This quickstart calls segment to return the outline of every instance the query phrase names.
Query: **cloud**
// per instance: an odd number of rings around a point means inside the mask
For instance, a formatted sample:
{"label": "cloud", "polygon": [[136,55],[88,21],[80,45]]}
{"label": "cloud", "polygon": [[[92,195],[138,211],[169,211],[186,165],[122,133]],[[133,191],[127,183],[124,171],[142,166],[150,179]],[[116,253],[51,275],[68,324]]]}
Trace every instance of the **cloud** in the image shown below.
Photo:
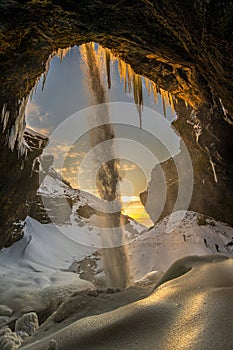
{"label": "cloud", "polygon": [[47,126],[48,124],[49,113],[48,112],[42,113],[39,105],[37,104],[33,101],[29,101],[27,105],[25,113],[26,119],[26,123],[28,127],[46,136],[50,135],[52,131],[52,127],[51,126]]}
{"label": "cloud", "polygon": [[67,156],[67,158],[71,158],[71,159],[80,157],[84,157],[86,154],[83,152],[74,151],[74,153],[72,150],[72,153],[68,153]]}
{"label": "cloud", "polygon": [[120,165],[120,169],[119,170],[127,171],[131,171],[137,169],[138,167],[137,165],[133,163],[129,164],[123,164],[121,163]]}
{"label": "cloud", "polygon": [[34,102],[33,101],[29,101],[29,103],[27,105],[25,113],[26,113],[26,116],[38,114],[40,113],[40,106]]}

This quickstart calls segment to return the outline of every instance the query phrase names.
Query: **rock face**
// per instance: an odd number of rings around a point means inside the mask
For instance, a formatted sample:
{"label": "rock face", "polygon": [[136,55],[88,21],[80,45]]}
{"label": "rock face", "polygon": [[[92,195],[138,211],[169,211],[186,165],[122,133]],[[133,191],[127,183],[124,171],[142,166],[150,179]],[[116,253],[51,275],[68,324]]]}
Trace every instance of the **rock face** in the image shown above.
{"label": "rock face", "polygon": [[[208,120],[208,112],[204,109],[200,111],[196,116],[191,109],[187,110],[181,102],[175,107],[179,118],[173,124],[175,129],[179,130],[180,136],[187,146],[192,162],[194,174],[193,191],[191,201],[188,208],[184,207],[179,209],[187,209],[198,212],[233,225],[232,209],[233,207],[233,193],[232,164],[230,158],[233,151],[231,141],[231,127],[227,128],[222,126],[226,122],[219,120],[213,120],[204,131],[198,128],[199,120],[200,116]],[[180,182],[177,172],[176,164],[182,164],[182,153],[179,154],[161,164],[166,181],[166,186],[167,192],[165,205],[160,217],[160,219],[170,214],[173,210],[177,197],[178,190]],[[141,200],[152,220],[156,222],[158,218],[155,208],[159,206],[157,204],[160,200],[156,194],[156,185],[159,180],[160,166],[156,166],[152,171],[151,180],[146,191],[140,194]],[[224,130],[225,138],[223,136],[218,138],[214,135]],[[186,177],[188,173],[183,165],[182,176]]]}
{"label": "rock face", "polygon": [[[233,2],[192,0],[178,1],[166,0],[162,2],[157,0],[151,2],[138,0],[133,3],[128,1],[78,1],[71,0],[67,2],[59,1],[32,1],[6,1],[1,4],[1,47],[0,52],[3,64],[3,73],[1,77],[2,101],[11,105],[11,112],[13,117],[13,107],[11,97],[16,97],[21,100],[26,97],[34,85],[37,78],[45,69],[45,64],[52,51],[59,47],[66,47],[90,41],[95,41],[112,49],[131,65],[136,72],[146,76],[155,81],[161,87],[179,97],[187,99],[193,106],[197,106],[204,102],[210,106],[215,98],[220,98],[231,119],[233,114],[231,70],[232,64],[232,46]],[[21,70],[16,77],[16,66],[20,66]],[[9,77],[5,82],[4,73]],[[15,93],[12,87],[12,80],[14,85]],[[98,15],[100,20],[96,21]],[[14,108],[18,109],[15,103]]]}
{"label": "rock face", "polygon": [[28,202],[34,197],[39,185],[39,161],[37,158],[41,153],[47,142],[47,138],[28,129],[26,129],[24,135],[27,151],[27,157],[23,156],[19,156],[17,147],[12,151],[5,142],[3,135],[0,136],[1,150],[0,160],[1,166],[0,189],[1,187],[0,206],[1,210],[0,229],[0,248],[10,245],[22,237],[23,220],[25,219],[29,212]]}
{"label": "rock face", "polygon": [[[1,41],[0,54],[1,66],[0,89],[0,107],[2,115],[0,146],[2,153],[1,163],[4,170],[1,179],[1,221],[0,247],[7,242],[12,233],[9,225],[26,215],[26,208],[17,204],[25,200],[25,188],[22,183],[27,183],[29,178],[34,185],[27,185],[27,192],[31,191],[30,186],[35,187],[34,176],[30,177],[32,161],[40,151],[32,152],[24,171],[20,170],[21,164],[17,157],[18,150],[12,151],[16,145],[20,149],[24,127],[24,111],[28,96],[40,75],[48,70],[48,59],[54,50],[93,41],[97,42],[113,50],[115,54],[131,65],[135,72],[151,79],[160,87],[170,92],[177,98],[185,99],[197,112],[197,124],[194,123],[202,132],[199,142],[201,149],[199,156],[212,161],[217,166],[222,183],[221,192],[232,186],[232,155],[233,91],[232,69],[233,57],[232,31],[233,25],[233,2],[218,0],[179,0],[175,2],[171,0],[162,1],[158,0],[149,1],[145,0],[125,1],[115,0],[105,1],[101,0],[61,1],[28,1],[6,0],[0,4],[1,15],[0,20],[0,35]],[[178,121],[175,126],[182,135],[190,134],[194,143],[195,133],[190,133],[186,124]],[[22,188],[21,194],[17,194],[19,200],[13,200],[15,187],[7,182],[15,173],[17,188]],[[220,213],[224,212],[225,203],[220,202],[214,206],[222,206]],[[9,205],[14,213],[9,218]],[[212,169],[205,170],[210,173],[207,177],[212,177]],[[6,142],[10,144],[11,150],[5,147]],[[195,171],[196,173],[200,164],[198,160]],[[24,215],[16,214],[24,209]],[[220,198],[217,194],[214,201]]]}
{"label": "rock face", "polygon": [[72,212],[74,191],[68,182],[60,175],[50,166],[53,162],[53,158],[48,160],[52,156],[43,156],[41,160],[41,167],[42,169],[40,175],[43,179],[39,189],[38,189],[37,193],[30,203],[30,207],[29,216],[35,219],[43,224],[52,223],[60,225],[71,224],[70,217]]}
{"label": "rock face", "polygon": [[[36,194],[31,200],[29,204],[29,216],[43,224],[52,223],[56,225],[71,226],[81,227],[86,226],[87,231],[91,232],[94,228],[107,227],[114,227],[115,220],[116,216],[125,227],[128,238],[132,239],[136,237],[146,230],[146,227],[128,216],[120,213],[121,212],[111,213],[101,211],[103,208],[103,202],[97,197],[87,192],[72,188],[69,182],[64,179],[60,174],[55,171],[51,165],[53,163],[47,161],[48,157],[40,156],[41,166],[41,178],[44,177]],[[45,166],[46,162],[49,167]],[[106,226],[107,223],[111,226]]]}

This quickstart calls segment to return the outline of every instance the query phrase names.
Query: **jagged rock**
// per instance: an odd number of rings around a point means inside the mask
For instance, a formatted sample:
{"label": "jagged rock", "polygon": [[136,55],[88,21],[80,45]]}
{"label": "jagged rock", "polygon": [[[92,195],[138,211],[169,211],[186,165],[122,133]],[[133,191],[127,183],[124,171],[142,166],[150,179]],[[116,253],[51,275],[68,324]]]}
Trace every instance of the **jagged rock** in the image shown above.
{"label": "jagged rock", "polygon": [[23,155],[19,156],[17,147],[12,151],[5,143],[4,135],[0,135],[0,146],[1,152],[0,156],[1,170],[0,189],[1,193],[0,200],[1,215],[0,224],[0,249],[4,246],[8,246],[21,238],[23,234],[24,219],[25,219],[29,212],[28,202],[34,197],[39,185],[39,165],[36,161],[36,158],[40,155],[48,140],[46,137],[27,129],[24,134],[25,141],[28,146],[27,151],[27,156]]}
{"label": "jagged rock", "polygon": [[72,199],[68,196],[59,196],[55,197],[47,196],[41,194],[37,194],[34,198],[30,205],[30,216],[38,221],[43,224],[51,223],[52,222],[56,224],[70,224],[70,217],[72,210]]}

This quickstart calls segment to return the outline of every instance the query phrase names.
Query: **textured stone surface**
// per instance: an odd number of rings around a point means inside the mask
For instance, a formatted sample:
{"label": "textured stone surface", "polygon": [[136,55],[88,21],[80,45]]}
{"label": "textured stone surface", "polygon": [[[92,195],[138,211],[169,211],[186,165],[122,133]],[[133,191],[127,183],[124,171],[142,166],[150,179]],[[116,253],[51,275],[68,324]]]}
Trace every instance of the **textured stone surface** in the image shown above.
{"label": "textured stone surface", "polygon": [[23,220],[25,219],[29,211],[28,203],[35,194],[39,185],[39,174],[38,170],[39,164],[34,161],[41,153],[47,142],[47,138],[37,135],[30,135],[29,130],[24,133],[26,141],[29,147],[26,160],[24,156],[19,156],[17,146],[13,151],[6,145],[2,135],[0,135],[0,161],[1,165],[0,188],[1,195],[0,198],[0,209],[1,213],[0,220],[0,248],[10,245],[22,237]]}
{"label": "textured stone surface", "polygon": [[[194,176],[192,197],[188,209],[194,211],[213,217],[216,219],[233,225],[233,218],[232,214],[233,202],[233,173],[231,155],[233,152],[232,146],[231,129],[223,125],[224,121],[218,120],[214,120],[202,133],[199,137],[199,142],[197,143],[194,129],[191,120],[191,109],[187,110],[183,104],[179,103],[176,107],[178,118],[173,124],[178,131],[182,139],[185,143],[188,149],[192,162]],[[160,219],[166,216],[172,212],[176,201],[179,185],[180,184],[177,173],[176,164],[181,164],[182,158],[179,154],[161,164],[166,181],[166,186],[167,192],[165,205],[160,217]],[[155,209],[159,200],[155,190],[159,175],[160,166],[156,166],[153,170],[151,176],[151,180],[146,191],[140,194],[141,200],[152,220],[156,223],[157,219]],[[197,117],[196,124],[201,115],[208,118],[208,114],[204,108]],[[213,170],[209,159],[213,160],[217,179],[217,183],[215,182]],[[184,165],[182,174],[187,177]],[[215,137],[220,132],[222,132],[222,137]],[[187,209],[185,206],[181,209]]]}

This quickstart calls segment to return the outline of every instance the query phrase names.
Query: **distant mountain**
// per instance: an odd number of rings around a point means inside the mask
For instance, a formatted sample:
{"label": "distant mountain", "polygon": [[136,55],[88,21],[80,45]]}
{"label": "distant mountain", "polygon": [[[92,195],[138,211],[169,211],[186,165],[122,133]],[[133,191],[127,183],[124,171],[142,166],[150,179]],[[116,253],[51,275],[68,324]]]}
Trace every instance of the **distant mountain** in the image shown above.
{"label": "distant mountain", "polygon": [[[103,212],[103,201],[89,193],[78,189],[73,189],[68,181],[67,181],[50,166],[49,166],[42,182],[33,201],[32,200],[29,216],[43,224],[47,224],[52,222],[56,225],[70,227],[81,227],[85,226],[90,232],[95,227],[101,226],[101,218],[108,216],[120,216],[121,222],[125,228],[127,237],[131,239],[134,238],[147,230],[146,227],[128,216],[118,212],[114,213],[107,213]],[[49,161],[46,158],[40,163],[48,165]]]}

